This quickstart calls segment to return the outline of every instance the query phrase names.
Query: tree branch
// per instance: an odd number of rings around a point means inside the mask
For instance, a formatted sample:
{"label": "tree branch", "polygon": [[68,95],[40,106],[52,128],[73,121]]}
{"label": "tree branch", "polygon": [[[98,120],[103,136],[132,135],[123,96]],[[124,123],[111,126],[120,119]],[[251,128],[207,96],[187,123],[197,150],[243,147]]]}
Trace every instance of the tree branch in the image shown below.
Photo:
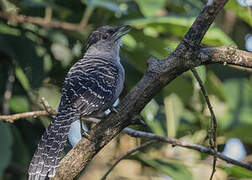
{"label": "tree branch", "polygon": [[8,78],[6,83],[6,87],[3,98],[3,102],[2,106],[3,110],[3,114],[8,114],[10,113],[9,106],[9,100],[10,100],[12,95],[13,85],[15,81],[14,68],[12,65],[9,70],[9,73]]}
{"label": "tree branch", "polygon": [[0,120],[4,120],[4,121],[12,123],[16,120],[23,118],[34,118],[40,116],[46,116],[50,114],[46,111],[34,111],[32,112],[28,112],[15,114],[9,115],[2,115],[0,116]]}
{"label": "tree branch", "polygon": [[[215,153],[213,149],[203,146],[189,143],[173,138],[171,138],[164,136],[154,135],[156,134],[140,131],[134,130],[129,128],[125,128],[124,132],[133,137],[142,138],[144,138],[150,140],[156,140],[167,143],[174,145],[172,146],[177,146],[195,150],[203,153],[211,155],[215,155]],[[252,164],[240,161],[230,158],[226,156],[220,152],[217,152],[216,155],[218,158],[223,160],[229,163],[245,168],[249,170],[252,170]]]}
{"label": "tree branch", "polygon": [[210,146],[214,151],[215,153],[213,161],[213,167],[212,172],[210,178],[210,180],[212,180],[215,172],[216,171],[216,167],[217,155],[216,157],[217,149],[217,122],[216,117],[209,99],[208,94],[206,90],[200,77],[195,68],[192,68],[191,70],[193,73],[198,82],[201,89],[203,95],[206,101],[208,109],[209,109],[211,116],[210,126],[209,131],[210,129],[209,142]]}
{"label": "tree branch", "polygon": [[[119,113],[112,113],[104,120],[98,123],[95,127],[90,130],[90,141],[84,138],[61,160],[55,179],[73,179],[83,168],[87,166],[94,156],[109,142],[121,132],[124,128],[133,123],[132,121],[141,111],[148,102],[164,87],[174,79],[184,72],[194,67],[205,64],[220,62],[224,62],[238,65],[251,67],[251,54],[244,53],[242,54],[230,54],[228,61],[222,57],[223,53],[229,53],[225,51],[219,55],[210,48],[206,48],[200,49],[200,43],[206,32],[214,20],[218,13],[223,7],[228,0],[214,0],[214,2],[204,7],[204,8],[174,52],[168,57],[162,60],[158,60],[153,57],[148,60],[146,72],[143,77],[124,99],[122,100],[117,109]],[[214,155],[214,151],[208,148],[202,146],[194,145],[165,137],[159,137],[155,137],[162,141],[171,142],[172,144],[197,150],[204,153]],[[229,158],[217,153],[218,158],[224,159],[228,162],[235,164],[238,163],[234,160]],[[250,57],[244,62],[234,60],[238,56],[243,58]],[[251,165],[247,164],[243,164],[245,168],[252,169]],[[152,134],[147,134],[146,135],[153,138]]]}
{"label": "tree branch", "polygon": [[110,115],[106,120],[102,121],[90,130],[90,140],[82,139],[61,161],[55,177],[54,179],[71,179],[77,175],[83,168],[87,166],[94,156],[109,142],[116,136],[126,127],[131,124],[131,119],[138,115],[147,103],[165,86],[182,73],[194,67],[201,65],[202,63],[199,58],[197,58],[199,51],[199,45],[204,35],[220,10],[221,10],[227,1],[227,0],[216,0],[210,5],[205,7],[195,21],[175,51],[168,57],[162,60],[158,60],[154,58],[148,60],[146,72],[143,77],[124,99],[122,100],[117,109],[118,113]]}
{"label": "tree branch", "polygon": [[62,21],[55,21],[57,20],[52,21],[48,21],[48,19],[39,17],[35,17],[22,15],[0,11],[0,17],[7,20],[11,20],[16,22],[19,23],[30,23],[34,24],[47,28],[56,28],[73,31],[77,31],[82,33],[89,32],[90,27],[88,25],[84,24],[71,23]]}
{"label": "tree branch", "polygon": [[119,162],[132,154],[142,149],[147,146],[152,144],[159,141],[154,140],[150,140],[152,141],[148,141],[144,143],[139,146],[138,146],[124,154],[124,155],[117,159],[116,161],[109,169],[104,175],[101,179],[102,180],[106,180],[106,179],[109,174]]}
{"label": "tree branch", "polygon": [[250,52],[240,50],[233,46],[222,46],[220,47],[202,48],[200,51],[198,58],[204,63],[202,64],[217,63],[221,63],[225,65],[227,64],[239,66],[248,68],[252,68],[252,53]]}
{"label": "tree branch", "polygon": [[[133,137],[139,138],[143,138],[145,139],[159,141],[171,144],[174,146],[178,146],[198,151],[206,154],[213,155],[215,154],[213,149],[198,145],[184,142],[174,138],[168,138],[170,137],[156,135],[152,133],[134,130],[130,128],[124,128],[122,132],[127,134]],[[219,158],[229,163],[245,168],[249,170],[252,170],[252,164],[251,164],[244,162],[238,161],[234,159],[228,157],[219,152],[215,155]],[[4,119],[5,116],[0,116],[0,119],[3,120],[9,119],[13,119],[16,117],[20,117],[15,119],[15,120],[23,118],[25,118],[34,117],[29,114],[36,114],[33,116],[43,116],[44,114],[42,113],[40,114],[35,112],[39,112],[41,111],[34,111],[34,112],[30,112],[17,114],[6,116],[9,117]],[[99,123],[100,121],[99,119],[91,118],[85,119],[87,118],[83,118],[83,120],[88,122]],[[47,111],[43,111],[43,112],[48,114],[45,114],[45,115],[49,115]]]}

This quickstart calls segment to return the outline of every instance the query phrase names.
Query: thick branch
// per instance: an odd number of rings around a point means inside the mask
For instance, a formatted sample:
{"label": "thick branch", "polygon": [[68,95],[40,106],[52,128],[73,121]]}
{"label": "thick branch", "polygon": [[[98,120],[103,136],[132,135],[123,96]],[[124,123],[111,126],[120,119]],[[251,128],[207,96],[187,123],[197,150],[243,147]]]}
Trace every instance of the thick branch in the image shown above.
{"label": "thick branch", "polygon": [[[179,75],[191,68],[203,64],[203,62],[198,59],[195,52],[191,51],[189,56],[186,54],[191,50],[185,49],[182,54],[179,47],[179,51],[175,51],[172,55],[165,59],[160,61],[154,58],[150,58],[148,62],[148,67],[146,72],[143,77],[131,91],[121,102],[118,107],[118,113],[110,115],[106,120],[102,121],[91,130],[90,133],[91,141],[83,139],[63,158],[58,169],[55,179],[70,179],[78,174],[83,168],[87,166],[92,159],[99,151],[102,148],[112,139],[117,135],[126,127],[131,124],[130,120],[134,118],[155,95],[166,85]],[[204,32],[197,38],[201,40],[204,34],[209,27],[204,25],[206,24],[201,21],[209,21],[206,23],[210,23],[208,18],[204,18],[208,10],[213,10],[208,5],[194,23],[193,28],[197,27]],[[222,8],[226,1],[220,0],[213,4],[214,8],[220,1],[221,8],[217,7],[218,11]],[[181,41],[181,47],[189,47],[186,41]],[[216,17],[217,12],[212,14],[212,20]],[[188,34],[187,38],[192,40]]]}
{"label": "thick branch", "polygon": [[[176,50],[172,55],[163,60],[160,61],[152,57],[148,62],[148,67],[146,72],[143,77],[127,96],[122,100],[117,109],[118,113],[111,114],[107,119],[97,124],[90,132],[91,141],[86,139],[82,139],[61,161],[55,179],[73,179],[92,159],[100,150],[126,127],[132,123],[131,120],[135,118],[149,101],[165,86],[175,78],[184,72],[203,63],[202,59],[198,59],[198,53],[197,51],[200,43],[205,33],[215,18],[217,14],[222,8],[227,1],[228,0],[215,0],[213,4],[205,7],[190,29]],[[21,20],[16,20],[20,22],[28,22],[37,23],[36,19],[27,20],[25,17],[21,17]],[[57,21],[53,26],[55,27],[59,26]],[[16,19],[20,16],[15,15]],[[207,64],[207,61],[203,62]],[[4,14],[0,14],[0,16]],[[43,22],[41,22],[42,26]]]}
{"label": "thick branch", "polygon": [[[148,62],[148,67],[146,72],[143,77],[125,98],[122,100],[117,109],[119,113],[113,113],[105,120],[97,124],[94,128],[90,130],[90,136],[91,140],[83,139],[61,160],[55,179],[73,179],[83,168],[87,166],[92,159],[100,150],[126,127],[132,123],[132,119],[136,117],[148,102],[165,86],[182,73],[192,68],[203,64],[214,63],[224,61],[223,59],[215,60],[219,58],[217,56],[214,60],[208,57],[213,57],[209,52],[209,56],[203,57],[208,53],[204,52],[199,53],[199,45],[204,35],[215,18],[217,14],[228,0],[214,0],[214,3],[205,7],[190,29],[172,55],[162,60],[158,60],[154,58],[150,58]],[[177,142],[185,147],[190,147],[193,149],[206,153],[212,154],[215,152],[205,148],[198,148],[197,145],[191,147],[190,144]],[[232,161],[227,159],[228,162],[235,163]]]}
{"label": "thick branch", "polygon": [[87,26],[83,26],[83,24],[70,23],[62,21],[55,21],[57,20],[52,21],[48,21],[47,19],[39,17],[35,17],[22,15],[0,11],[0,17],[7,20],[11,20],[20,23],[29,23],[36,24],[43,27],[50,28],[57,28],[67,30],[82,32],[82,33],[88,30],[89,27],[86,25]]}
{"label": "thick branch", "polygon": [[199,16],[196,19],[191,27],[184,37],[181,42],[178,46],[175,51],[180,57],[183,53],[183,56],[189,59],[192,54],[192,53],[196,53],[194,51],[198,49],[200,45],[202,39],[219,12],[221,11],[224,6],[228,1],[229,0],[213,0],[212,3],[208,3],[201,12]]}
{"label": "thick branch", "polygon": [[240,50],[233,46],[222,46],[222,47],[202,48],[200,51],[199,55],[199,59],[204,63],[219,63],[235,65],[248,68],[252,68],[252,53],[250,52]]}

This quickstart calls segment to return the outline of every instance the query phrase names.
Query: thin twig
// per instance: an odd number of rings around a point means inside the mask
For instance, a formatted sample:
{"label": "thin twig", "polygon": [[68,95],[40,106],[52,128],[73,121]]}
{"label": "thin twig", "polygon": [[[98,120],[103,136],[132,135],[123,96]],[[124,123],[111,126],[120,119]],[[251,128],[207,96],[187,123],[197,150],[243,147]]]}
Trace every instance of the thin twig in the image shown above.
{"label": "thin twig", "polygon": [[40,100],[43,106],[48,113],[48,114],[55,115],[57,114],[57,110],[56,110],[50,106],[48,102],[46,101],[44,97],[43,96]]}
{"label": "thin twig", "polygon": [[195,68],[192,68],[191,70],[193,73],[200,86],[202,93],[205,99],[209,110],[211,115],[210,129],[210,133],[209,142],[210,146],[214,151],[215,154],[213,160],[213,167],[212,172],[210,178],[210,180],[212,180],[215,172],[216,171],[216,167],[217,155],[216,157],[217,149],[217,143],[216,139],[217,133],[217,122],[216,117],[215,115],[209,99],[208,94],[206,90],[200,77]]}
{"label": "thin twig", "polygon": [[44,19],[47,23],[51,22],[52,18],[53,11],[51,6],[50,8],[49,6],[45,8],[45,14]]}
{"label": "thin twig", "polygon": [[31,112],[28,112],[15,114],[9,115],[0,115],[0,120],[3,120],[7,122],[12,123],[16,120],[24,118],[35,118],[39,116],[47,116],[50,114],[46,111],[35,111]]}
{"label": "thin twig", "polygon": [[6,85],[6,87],[3,98],[3,114],[7,115],[8,114],[10,113],[9,106],[9,101],[12,95],[12,93],[13,85],[15,81],[14,68],[12,67],[10,67],[9,73]]}
{"label": "thin twig", "polygon": [[94,7],[92,6],[87,6],[87,9],[86,7],[84,14],[83,12],[83,16],[79,24],[80,28],[83,29],[85,28],[83,27],[86,27],[90,18],[90,16],[91,16],[94,9]]}
{"label": "thin twig", "polygon": [[211,148],[195,144],[185,142],[174,138],[170,138],[166,136],[162,136],[147,132],[140,131],[131,129],[132,128],[126,128],[122,131],[125,133],[133,137],[149,139],[150,140],[157,140],[161,142],[165,142],[173,145],[174,146],[178,146],[186,148],[191,149],[207,154],[212,155],[216,155],[218,158],[223,160],[227,162],[247,169],[252,171],[252,164],[240,161],[230,158],[226,156],[220,152],[217,152],[217,153]]}
{"label": "thin twig", "polygon": [[44,97],[41,98],[41,103],[42,103],[45,109],[43,112],[42,110],[38,111],[28,112],[15,114],[9,115],[0,115],[0,120],[3,120],[7,122],[12,123],[16,120],[23,118],[35,118],[39,116],[40,116],[56,115],[57,114],[57,110],[56,110],[50,106],[48,102],[46,101]]}
{"label": "thin twig", "polygon": [[126,153],[116,160],[116,161],[109,169],[104,175],[101,179],[102,180],[106,180],[106,179],[109,174],[120,161],[126,158],[132,154],[147,146],[156,142],[158,141],[155,140],[150,140],[152,141],[148,141],[139,146],[138,146],[131,150]]}

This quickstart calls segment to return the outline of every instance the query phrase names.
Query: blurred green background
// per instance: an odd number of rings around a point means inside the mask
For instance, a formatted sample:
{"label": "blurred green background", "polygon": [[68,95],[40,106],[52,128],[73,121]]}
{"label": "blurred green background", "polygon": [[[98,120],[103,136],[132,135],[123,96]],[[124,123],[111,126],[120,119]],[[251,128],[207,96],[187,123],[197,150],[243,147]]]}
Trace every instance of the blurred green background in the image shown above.
{"label": "blurred green background", "polygon": [[[147,59],[152,55],[158,58],[167,57],[178,44],[206,2],[202,0],[62,0],[1,0],[1,13],[7,12],[41,18],[43,22],[62,21],[77,24],[79,28],[68,30],[61,28],[55,28],[29,23],[18,23],[14,16],[7,19],[0,16],[0,108],[1,114],[11,114],[44,109],[40,103],[40,98],[45,97],[49,104],[56,108],[59,102],[61,88],[65,76],[70,67],[83,56],[85,40],[91,31],[102,25],[111,25],[130,24],[133,28],[131,32],[123,38],[123,46],[121,50],[121,59],[126,71],[126,80],[122,98],[139,80],[145,71]],[[157,134],[177,138],[189,142],[208,146],[208,130],[210,118],[206,104],[202,96],[198,85],[191,72],[187,72],[177,78],[166,87],[141,111],[149,127],[136,127],[136,128]],[[252,161],[252,70],[215,64],[197,68],[200,75],[208,92],[218,120],[218,150],[223,152],[225,143],[230,138],[239,138],[244,144],[247,154],[242,157],[245,161]],[[184,179],[209,179],[212,160],[206,155],[192,150],[174,147],[164,144],[155,144],[121,162],[107,179],[152,179],[156,180],[169,179],[179,180]],[[0,179],[26,179],[26,171],[39,139],[52,118],[44,116],[35,118],[21,119],[11,123],[0,122]],[[205,36],[202,42],[205,46],[211,46],[234,45],[243,50],[251,46],[252,42],[245,38],[252,35],[252,8],[234,0],[230,0],[218,17]],[[134,139],[124,134],[116,138],[98,154],[84,174],[78,179],[99,179],[116,158],[142,142],[140,139]],[[228,166],[219,160],[215,180],[252,178],[252,172],[235,166]]]}

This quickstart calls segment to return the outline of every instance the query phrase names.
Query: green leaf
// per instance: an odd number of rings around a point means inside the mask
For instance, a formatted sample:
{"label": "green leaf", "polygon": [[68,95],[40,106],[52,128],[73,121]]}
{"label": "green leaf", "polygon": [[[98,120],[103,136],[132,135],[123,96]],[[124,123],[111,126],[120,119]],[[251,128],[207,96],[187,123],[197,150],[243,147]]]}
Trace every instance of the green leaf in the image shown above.
{"label": "green leaf", "polygon": [[227,131],[223,131],[223,133],[222,133],[225,137],[229,139],[230,138],[238,138],[243,142],[247,144],[248,144],[252,145],[252,138],[251,133],[252,125],[247,124],[245,125],[236,125],[236,126],[232,128]]}
{"label": "green leaf", "polygon": [[164,104],[166,119],[167,135],[170,137],[176,137],[176,133],[178,126],[183,110],[183,105],[181,101],[177,95],[173,93],[172,94],[164,98]]}
{"label": "green leaf", "polygon": [[18,79],[22,86],[26,91],[29,91],[30,89],[30,84],[28,79],[26,75],[22,69],[21,68],[17,66],[16,69],[16,73],[15,71],[16,75],[17,79]]}
{"label": "green leaf", "polygon": [[[146,25],[157,24],[163,24],[176,25],[184,27],[190,27],[194,21],[196,17],[181,16],[171,15],[166,15],[168,16],[156,17],[150,17],[135,19],[127,21],[125,22],[132,25],[138,28],[142,28],[146,26]],[[172,28],[171,26],[170,28]],[[162,30],[161,28],[160,30]]]}
{"label": "green leaf", "polygon": [[26,6],[31,7],[38,7],[36,8],[43,7],[50,7],[54,8],[59,7],[53,2],[51,1],[53,0],[23,0],[23,4]]}
{"label": "green leaf", "polygon": [[136,1],[139,6],[141,11],[144,16],[157,16],[159,12],[162,12],[160,11],[164,10],[165,2],[167,1],[163,0],[136,0]]}
{"label": "green leaf", "polygon": [[252,91],[251,80],[243,79],[231,79],[222,84],[223,85],[226,97],[226,101],[229,107],[229,109],[228,113],[219,120],[220,122],[220,127],[227,127],[235,124],[236,126],[240,124],[245,123],[248,125],[252,124],[251,120],[252,108]]}
{"label": "green leaf", "polygon": [[61,95],[60,90],[56,87],[52,85],[48,85],[41,87],[38,92],[38,105],[39,103],[41,98],[44,97],[53,108],[57,108],[58,107]]}
{"label": "green leaf", "polygon": [[237,46],[235,42],[223,31],[221,29],[214,26],[208,30],[202,41],[202,43],[214,46],[231,45]]}
{"label": "green leaf", "polygon": [[0,3],[4,11],[11,12],[13,13],[18,11],[18,9],[15,4],[11,2],[8,0],[3,0],[1,1],[0,2]]}
{"label": "green leaf", "polygon": [[250,7],[244,7],[240,5],[239,4],[236,0],[231,0],[226,4],[225,9],[227,9],[233,12],[238,16],[244,21],[252,27],[252,15]]}
{"label": "green leaf", "polygon": [[51,50],[55,58],[56,59],[60,61],[63,67],[67,67],[71,62],[73,58],[72,51],[66,46],[56,43],[54,43],[53,45],[52,43]]}
{"label": "green leaf", "polygon": [[217,97],[222,101],[226,101],[227,99],[226,93],[222,83],[220,80],[213,72],[209,71],[208,73],[206,85],[207,89],[208,89],[208,93],[214,94]]}
{"label": "green leaf", "polygon": [[170,83],[164,88],[163,87],[162,93],[164,97],[170,94],[175,93],[176,93],[181,100],[182,100],[183,104],[187,105],[190,101],[192,97],[194,92],[193,87],[193,83],[187,77],[185,72],[185,75],[180,76],[178,77]]}
{"label": "green leaf", "polygon": [[146,122],[151,129],[155,134],[161,135],[165,135],[165,133],[160,122],[156,118],[156,116],[159,110],[159,106],[155,100],[153,98],[145,107],[142,111],[141,113],[143,116]]}
{"label": "green leaf", "polygon": [[29,109],[29,103],[26,97],[24,96],[13,96],[10,100],[9,102],[11,111],[12,111],[16,113],[26,112],[29,111],[30,107]]}
{"label": "green leaf", "polygon": [[[201,67],[197,67],[195,68],[199,76],[203,83],[203,86],[205,84],[207,75],[206,74],[206,67],[204,66],[199,66]],[[194,76],[193,80],[194,78],[194,82],[198,82],[196,78]]]}
{"label": "green leaf", "polygon": [[124,11],[122,11],[117,3],[107,0],[81,0],[81,2],[88,5],[88,6],[101,7],[102,7],[111,11],[119,13],[124,13]]}
{"label": "green leaf", "polygon": [[11,35],[18,36],[21,34],[20,30],[19,30],[15,28],[13,28],[5,24],[1,23],[0,24],[0,33],[7,34]]}
{"label": "green leaf", "polygon": [[230,166],[232,167],[220,167],[223,169],[228,173],[228,175],[234,178],[252,178],[252,173],[251,171],[241,167],[234,165]]}
{"label": "green leaf", "polygon": [[11,132],[8,124],[4,123],[1,120],[0,122],[0,142],[1,146],[0,151],[0,157],[1,161],[0,166],[0,174],[2,174],[4,170],[5,170],[9,163],[11,159],[12,153],[12,148],[11,150],[12,143],[13,141]]}
{"label": "green leaf", "polygon": [[152,160],[154,159],[149,159],[148,157],[141,154],[137,155],[137,156],[139,159],[140,160],[149,166],[153,168],[158,171],[158,172],[167,174],[169,176],[174,180],[180,180],[184,179],[189,180],[193,180],[192,174],[191,173],[188,168],[184,165],[176,162],[171,162],[163,160],[158,159]]}

